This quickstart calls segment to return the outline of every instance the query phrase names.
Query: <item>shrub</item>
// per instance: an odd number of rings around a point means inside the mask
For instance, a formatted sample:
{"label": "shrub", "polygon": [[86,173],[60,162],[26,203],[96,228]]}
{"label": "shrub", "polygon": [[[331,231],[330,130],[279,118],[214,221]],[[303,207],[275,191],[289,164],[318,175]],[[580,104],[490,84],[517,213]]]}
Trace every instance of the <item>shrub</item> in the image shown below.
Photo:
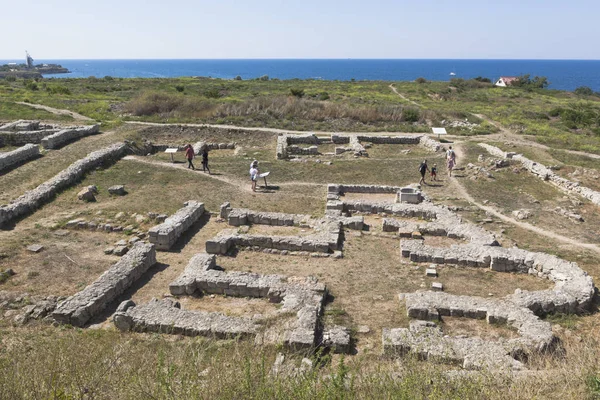
{"label": "shrub", "polygon": [[264,75],[259,78],[258,79],[262,81],[269,81],[269,77],[268,75]]}
{"label": "shrub", "polygon": [[593,90],[590,88],[586,86],[581,86],[577,88],[576,88],[574,92],[576,94],[580,96],[590,96],[594,94]]}
{"label": "shrub", "polygon": [[115,79],[111,76],[105,76],[103,79],[106,81],[112,81]]}
{"label": "shrub", "polygon": [[293,96],[300,98],[302,98],[304,95],[305,94],[304,89],[292,88],[291,87],[290,91]]}
{"label": "shrub", "polygon": [[326,100],[330,99],[330,94],[329,96],[328,92],[320,92],[316,97],[317,100]]}
{"label": "shrub", "polygon": [[428,82],[425,78],[421,77],[420,77],[415,80],[416,83],[423,84]]}
{"label": "shrub", "polygon": [[546,77],[542,77],[536,76],[532,79],[531,79],[529,74],[519,76],[515,81],[511,82],[511,86],[519,87],[527,89],[543,89],[547,87],[549,83]]}
{"label": "shrub", "polygon": [[235,77],[234,80],[241,81],[242,79],[243,78],[239,75]]}
{"label": "shrub", "polygon": [[420,113],[418,109],[412,108],[407,107],[402,110],[402,120],[406,122],[418,122],[420,118]]}
{"label": "shrub", "polygon": [[15,82],[17,80],[16,76],[13,75],[9,75],[5,77],[5,80],[8,82]]}
{"label": "shrub", "polygon": [[25,83],[25,88],[32,91],[36,91],[40,89],[39,88],[36,82],[29,80],[27,80],[23,83]]}
{"label": "shrub", "polygon": [[46,86],[46,91],[52,94],[57,94],[70,95],[71,93],[70,89],[67,87],[59,85],[55,85],[57,86]]}
{"label": "shrub", "polygon": [[177,91],[178,92],[184,92],[185,88],[185,86],[183,85],[176,85],[175,88]]}
{"label": "shrub", "polygon": [[220,92],[219,90],[215,88],[210,88],[212,89],[209,89],[204,92],[204,96],[210,98],[217,98],[221,97]]}
{"label": "shrub", "polygon": [[473,79],[473,80],[484,83],[491,83],[491,80],[488,78],[483,77],[479,76]]}

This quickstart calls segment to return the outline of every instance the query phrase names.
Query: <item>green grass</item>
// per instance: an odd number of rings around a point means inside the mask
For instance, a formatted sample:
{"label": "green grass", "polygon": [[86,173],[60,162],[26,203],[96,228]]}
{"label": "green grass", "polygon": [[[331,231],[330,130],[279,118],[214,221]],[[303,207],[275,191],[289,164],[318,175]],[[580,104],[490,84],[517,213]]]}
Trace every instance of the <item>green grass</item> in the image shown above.
{"label": "green grass", "polygon": [[64,115],[58,115],[42,110],[35,109],[26,105],[16,104],[11,101],[5,101],[0,99],[0,121],[11,121],[21,119],[53,120],[67,122],[73,121],[72,117]]}

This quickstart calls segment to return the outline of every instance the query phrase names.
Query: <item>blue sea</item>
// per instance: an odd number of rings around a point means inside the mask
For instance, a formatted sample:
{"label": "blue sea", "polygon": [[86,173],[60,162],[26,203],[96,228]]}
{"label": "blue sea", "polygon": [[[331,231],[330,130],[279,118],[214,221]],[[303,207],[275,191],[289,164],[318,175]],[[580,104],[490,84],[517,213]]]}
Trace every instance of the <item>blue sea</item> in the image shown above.
{"label": "blue sea", "polygon": [[[570,91],[580,86],[587,86],[596,91],[600,91],[600,60],[469,60],[405,59],[243,59],[145,60],[41,60],[35,59],[36,63],[58,63],[72,71],[68,74],[48,75],[46,77],[76,78],[94,76],[157,78],[195,76],[231,79],[239,75],[245,80],[267,75],[271,78],[288,79],[361,80],[408,81],[423,77],[429,80],[446,81],[451,78],[450,73],[456,73],[455,77],[467,79],[481,76],[494,80],[502,76],[516,76],[524,74],[547,77],[550,83],[550,88]],[[0,60],[0,64],[11,62],[23,62],[23,60]]]}

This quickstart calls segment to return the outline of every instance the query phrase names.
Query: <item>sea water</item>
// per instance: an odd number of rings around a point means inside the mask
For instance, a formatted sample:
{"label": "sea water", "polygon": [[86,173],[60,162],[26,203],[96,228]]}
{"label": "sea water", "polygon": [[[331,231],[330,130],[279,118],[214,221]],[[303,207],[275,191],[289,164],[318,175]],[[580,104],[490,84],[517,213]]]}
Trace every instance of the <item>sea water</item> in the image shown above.
{"label": "sea water", "polygon": [[[580,86],[587,86],[596,91],[600,91],[600,60],[468,60],[416,59],[222,59],[158,60],[145,59],[141,60],[36,60],[36,63],[58,63],[73,72],[66,74],[49,75],[45,77],[85,77],[94,76],[98,78],[107,76],[122,77],[164,78],[169,77],[196,76],[231,79],[239,75],[244,79],[251,79],[266,75],[272,78],[287,79],[360,80],[411,81],[419,77],[429,80],[446,81],[454,77],[468,79],[480,76],[495,80],[502,76],[518,76],[524,74],[547,77],[551,89],[572,90]],[[0,64],[11,62],[23,62],[19,60],[0,60]]]}

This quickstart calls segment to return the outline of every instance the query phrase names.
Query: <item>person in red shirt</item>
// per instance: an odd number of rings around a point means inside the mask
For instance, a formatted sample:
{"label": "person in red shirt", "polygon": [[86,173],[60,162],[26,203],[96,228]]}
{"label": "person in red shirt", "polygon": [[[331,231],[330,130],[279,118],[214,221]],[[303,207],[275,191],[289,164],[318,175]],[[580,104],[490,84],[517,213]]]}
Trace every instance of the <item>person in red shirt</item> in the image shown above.
{"label": "person in red shirt", "polygon": [[195,166],[194,166],[192,161],[195,155],[194,150],[191,144],[188,144],[186,147],[185,154],[186,158],[188,161],[188,169],[191,168],[194,170],[195,170]]}

